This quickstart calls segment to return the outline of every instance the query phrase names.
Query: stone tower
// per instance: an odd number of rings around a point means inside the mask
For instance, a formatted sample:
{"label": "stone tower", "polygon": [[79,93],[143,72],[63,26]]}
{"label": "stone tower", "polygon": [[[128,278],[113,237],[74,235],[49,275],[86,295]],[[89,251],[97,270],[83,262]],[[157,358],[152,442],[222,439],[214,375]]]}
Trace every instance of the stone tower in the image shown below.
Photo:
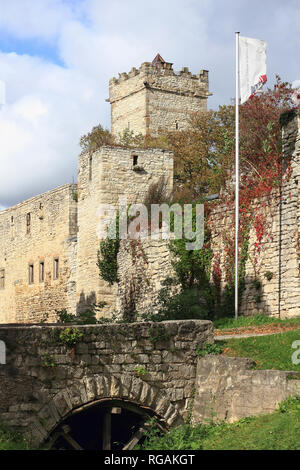
{"label": "stone tower", "polygon": [[198,75],[193,75],[186,66],[180,72],[175,73],[172,67],[172,63],[165,62],[158,53],[152,63],[144,62],[139,69],[134,68],[128,73],[119,73],[119,79],[111,78],[109,84],[109,101],[111,105],[111,132],[115,135],[122,133],[125,129],[145,135],[157,135],[158,131],[182,129],[188,128],[188,119],[194,112],[205,111],[207,107],[207,99],[209,95],[208,71],[202,69]]}

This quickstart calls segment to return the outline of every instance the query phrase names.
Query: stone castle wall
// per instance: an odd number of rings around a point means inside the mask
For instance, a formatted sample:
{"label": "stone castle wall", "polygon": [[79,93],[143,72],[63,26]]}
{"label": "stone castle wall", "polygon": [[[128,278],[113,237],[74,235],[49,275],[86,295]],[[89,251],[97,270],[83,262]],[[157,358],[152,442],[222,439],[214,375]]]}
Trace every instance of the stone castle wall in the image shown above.
{"label": "stone castle wall", "polygon": [[[300,196],[299,192],[300,170],[300,120],[298,115],[283,130],[283,153],[286,158],[291,157],[292,174],[288,181],[284,181],[281,189],[275,190],[270,198],[258,201],[254,205],[254,217],[259,214],[263,215],[264,229],[264,234],[260,244],[260,252],[254,247],[257,242],[256,228],[251,224],[249,240],[248,257],[245,267],[245,289],[242,294],[239,314],[250,315],[262,313],[274,316],[287,317],[300,316],[300,245],[299,236],[300,214]],[[164,279],[172,275],[171,256],[168,248],[169,240],[162,240],[156,245],[147,241],[141,241],[140,251],[146,254],[146,258],[140,257],[136,262],[136,254],[126,246],[121,246],[119,257],[119,284],[117,304],[120,310],[122,305],[127,305],[132,289],[137,300],[136,305],[139,314],[143,314],[149,311],[149,305],[154,302]],[[232,235],[232,245],[234,245],[234,214],[226,205],[214,200],[211,204],[209,219],[210,223],[212,248],[214,256],[212,266],[219,256],[220,261],[219,266],[221,273],[221,296],[226,284],[226,258],[224,240],[224,235]],[[257,280],[261,285],[258,289]],[[257,263],[253,265],[256,257]]]}
{"label": "stone castle wall", "polygon": [[[300,177],[300,123],[298,115],[283,130],[283,153],[286,158],[291,157],[292,174],[288,181],[284,181],[281,189],[275,190],[270,198],[258,201],[254,205],[254,217],[259,214],[263,215],[264,229],[264,234],[260,244],[260,252],[255,247],[257,240],[256,230],[252,223],[250,231],[248,257],[246,264],[245,287],[242,297],[240,312],[246,315],[261,313],[284,317],[292,317],[300,315],[300,246],[299,241],[300,207],[299,181]],[[223,234],[232,233],[232,239],[234,243],[234,234],[233,215],[224,205],[218,205],[211,213],[212,246],[215,255],[220,255],[220,266],[222,274],[221,288],[225,287],[225,253],[223,241]],[[261,288],[256,288],[255,279],[260,280]],[[258,261],[254,264],[255,257]],[[272,278],[268,279],[270,273]]]}
{"label": "stone castle wall", "polygon": [[155,306],[158,292],[163,286],[162,282],[173,273],[172,269],[170,253],[168,246],[168,241],[164,240],[134,241],[125,240],[121,240],[118,256],[118,285],[116,301],[116,313],[120,316],[125,313],[132,311],[137,311],[140,315],[146,313],[155,313]]}
{"label": "stone castle wall", "polygon": [[[167,190],[171,191],[173,184],[173,157],[171,152],[158,149],[127,149],[120,147],[103,147],[92,155],[86,154],[79,157],[78,185],[66,185],[30,199],[0,213],[0,323],[33,323],[45,320],[56,321],[55,311],[64,309],[73,314],[88,308],[92,305],[105,301],[107,305],[99,315],[107,316],[113,314],[116,297],[116,286],[111,286],[99,277],[99,270],[97,266],[97,253],[99,249],[100,237],[98,231],[100,222],[103,218],[99,212],[102,204],[108,204],[118,209],[120,197],[125,197],[128,204],[143,201],[151,184],[155,183],[163,176],[167,182]],[[59,275],[55,280],[54,265],[58,259]],[[40,278],[40,269],[44,270],[44,279]],[[29,272],[33,269],[33,279],[29,279]]]}
{"label": "stone castle wall", "polygon": [[[77,305],[80,310],[92,302],[107,301],[107,306],[103,311],[105,315],[113,312],[116,294],[116,286],[111,287],[99,277],[99,270],[97,266],[97,252],[100,242],[98,230],[100,222],[104,217],[98,212],[102,204],[109,204],[116,208],[119,208],[119,197],[126,197],[127,204],[143,202],[150,185],[157,182],[163,176],[167,182],[167,191],[171,190],[173,186],[173,157],[171,152],[158,149],[127,149],[119,147],[102,147],[99,151],[94,153],[91,158],[88,154],[80,156],[79,165],[78,188],[78,241],[77,264],[78,268],[77,281]],[[137,162],[134,166],[134,156]],[[140,171],[134,171],[137,166]]]}
{"label": "stone castle wall", "polygon": [[[74,306],[76,275],[76,253],[77,209],[74,194],[77,189],[76,185],[66,185],[56,189],[32,198],[9,209],[0,212],[0,271],[4,277],[1,281],[0,292],[0,323],[13,322],[38,322],[46,318],[45,314],[49,315],[49,320],[55,320],[55,310],[67,309],[74,310]],[[58,278],[54,276],[54,259],[58,259]],[[33,269],[33,279],[29,279],[29,269]],[[42,268],[44,272],[44,279],[39,275]]]}
{"label": "stone castle wall", "polygon": [[[119,147],[103,147],[92,155],[79,155],[78,185],[67,185],[31,199],[0,213],[0,309],[0,322],[39,322],[49,315],[48,320],[55,321],[55,311],[65,309],[73,313],[80,311],[95,303],[106,301],[108,306],[103,310],[103,315],[112,315],[116,298],[116,286],[111,287],[104,281],[100,279],[97,264],[97,252],[99,248],[99,238],[97,231],[101,218],[97,212],[101,204],[111,204],[117,208],[120,196],[126,196],[128,204],[143,201],[150,185],[156,182],[163,176],[168,183],[168,191],[173,188],[173,153],[158,149],[127,149]],[[132,69],[129,74],[121,74],[119,80],[110,80],[110,97],[112,116],[112,133],[121,132],[130,121],[134,132],[155,132],[160,128],[173,129],[177,120],[179,130],[187,125],[187,119],[191,112],[206,108],[208,92],[208,71],[202,71],[197,75],[193,75],[185,68],[177,74],[172,70],[172,64],[164,63],[159,73],[150,63],[143,63],[139,69]],[[59,279],[54,279],[55,259],[59,262]],[[44,279],[40,281],[40,269],[44,270]],[[31,231],[26,234],[27,226],[27,216]],[[29,281],[29,272],[32,268],[33,280]],[[78,204],[75,200],[75,192],[78,197]]]}
{"label": "stone castle wall", "polygon": [[[138,260],[139,243],[134,247],[132,243],[122,242],[119,255],[119,284],[112,286],[100,279],[97,264],[97,254],[100,240],[98,230],[102,217],[99,212],[102,204],[110,204],[117,209],[120,197],[126,197],[127,204],[143,201],[151,184],[163,177],[168,181],[168,191],[173,188],[173,157],[171,152],[159,149],[134,149],[104,146],[93,154],[79,155],[78,185],[67,185],[31,199],[0,213],[0,322],[32,322],[44,320],[46,312],[50,321],[55,320],[55,310],[65,309],[74,313],[82,310],[95,303],[104,301],[108,303],[103,312],[105,316],[111,315],[116,307],[118,315],[129,302],[134,302],[139,313],[143,313],[154,303],[164,278],[172,274],[171,262],[168,256],[168,241],[144,242]],[[255,252],[256,234],[253,226],[250,233],[249,255],[246,265],[245,290],[242,297],[240,312],[244,314],[265,313],[272,315],[291,316],[299,315],[300,296],[299,193],[300,163],[300,147],[299,116],[285,127],[283,137],[284,156],[292,156],[292,177],[267,201],[267,207],[262,211],[266,220],[265,234],[263,238],[259,255]],[[141,67],[110,81],[110,96],[112,108],[112,126],[116,126],[119,118],[113,109],[124,105],[124,115],[120,121],[132,112],[141,128],[152,131],[162,126],[171,129],[176,121],[172,109],[188,118],[189,111],[196,111],[200,102],[206,104],[208,94],[208,74],[205,70],[194,76],[185,68],[176,75],[172,68],[172,64],[164,63],[159,73],[151,63],[144,63]],[[212,245],[215,257],[220,256],[220,267],[222,275],[221,289],[225,284],[224,247],[221,234],[232,232],[232,243],[234,239],[232,218],[227,207],[217,204],[211,212]],[[57,258],[59,263],[59,276],[54,280],[54,263]],[[29,269],[33,270],[33,282],[29,282]],[[40,281],[40,270],[43,263],[44,279]],[[257,278],[262,283],[259,290],[254,282]],[[260,200],[257,204],[257,211],[261,212],[262,204]],[[254,270],[253,261],[256,256],[258,260]],[[132,109],[125,104],[132,100]],[[267,279],[265,273],[271,273],[271,279]],[[74,196],[78,191],[78,204]]]}
{"label": "stone castle wall", "polygon": [[159,71],[150,63],[144,62],[139,69],[133,68],[128,74],[122,73],[117,81],[116,77],[110,80],[111,130],[113,134],[122,133],[126,128],[137,133],[155,135],[160,131],[167,130],[186,129],[189,124],[189,119],[193,113],[206,110],[207,98],[210,94],[208,90],[208,72],[204,70],[194,76],[185,66],[179,73],[175,73],[172,68],[172,64],[164,63]]}

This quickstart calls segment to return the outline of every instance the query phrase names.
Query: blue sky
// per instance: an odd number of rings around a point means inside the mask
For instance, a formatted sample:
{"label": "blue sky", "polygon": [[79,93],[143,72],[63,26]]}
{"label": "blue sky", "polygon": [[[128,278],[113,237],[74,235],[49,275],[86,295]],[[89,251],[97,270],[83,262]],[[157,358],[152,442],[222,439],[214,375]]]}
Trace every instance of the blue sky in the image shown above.
{"label": "blue sky", "polygon": [[235,31],[239,30],[242,35],[262,39],[267,42],[267,62],[268,84],[272,85],[276,73],[289,82],[300,79],[299,61],[300,31],[300,0],[267,0],[263,2],[256,0],[154,0],[150,2],[142,0],[0,0],[0,79],[6,83],[6,105],[0,112],[0,207],[7,207],[36,194],[76,179],[80,136],[99,123],[109,128],[108,86],[109,78],[151,59],[159,52],[167,61],[173,62],[175,71],[187,65],[194,74],[203,69],[209,70],[211,96],[208,106],[214,108],[230,102],[235,90]]}

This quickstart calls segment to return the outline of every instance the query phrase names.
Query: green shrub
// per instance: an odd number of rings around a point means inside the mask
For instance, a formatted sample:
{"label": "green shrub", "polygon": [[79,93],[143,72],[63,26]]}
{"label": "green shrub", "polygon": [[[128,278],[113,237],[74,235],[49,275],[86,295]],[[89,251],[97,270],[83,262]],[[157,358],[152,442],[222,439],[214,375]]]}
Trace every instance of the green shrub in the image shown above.
{"label": "green shrub", "polygon": [[83,334],[82,332],[76,329],[69,328],[65,328],[60,332],[59,336],[59,340],[63,343],[68,347],[72,348],[74,346],[82,340]]}
{"label": "green shrub", "polygon": [[201,345],[199,345],[197,346],[196,351],[197,356],[202,357],[206,355],[218,355],[222,353],[223,351],[223,346],[218,342],[212,344],[210,343],[205,343],[203,348]]}
{"label": "green shrub", "polygon": [[101,302],[98,304],[94,304],[88,309],[84,311],[77,314],[78,315],[69,314],[65,308],[60,311],[56,311],[56,315],[57,315],[60,323],[69,324],[85,325],[92,324],[96,324],[102,322],[96,318],[99,311],[101,311],[106,304],[106,302]]}
{"label": "green shrub", "polygon": [[267,271],[264,273],[264,277],[269,281],[273,278],[273,273],[271,271]]}
{"label": "green shrub", "polygon": [[2,425],[0,425],[0,426],[0,451],[5,450],[30,450],[30,446],[27,440],[17,433],[12,431],[7,427]]}
{"label": "green shrub", "polygon": [[204,289],[192,288],[181,289],[178,293],[174,293],[175,287],[175,281],[169,278],[164,281],[164,286],[160,291],[156,302],[152,308],[156,314],[151,311],[142,315],[143,320],[148,321],[159,321],[190,319],[209,319],[213,314],[211,306],[207,300],[211,293],[208,288],[207,297],[203,297]]}

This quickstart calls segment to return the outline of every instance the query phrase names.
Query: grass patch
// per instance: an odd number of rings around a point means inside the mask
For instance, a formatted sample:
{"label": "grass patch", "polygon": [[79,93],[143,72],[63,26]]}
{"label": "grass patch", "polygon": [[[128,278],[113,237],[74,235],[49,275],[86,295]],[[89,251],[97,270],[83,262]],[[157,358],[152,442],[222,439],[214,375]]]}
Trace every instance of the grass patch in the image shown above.
{"label": "grass patch", "polygon": [[28,442],[21,436],[16,433],[11,431],[7,428],[6,427],[1,425],[0,428],[0,451],[5,450],[29,450],[31,449]]}
{"label": "grass patch", "polygon": [[241,327],[254,326],[258,326],[266,324],[277,324],[289,326],[298,325],[300,326],[300,317],[289,319],[282,319],[266,316],[268,315],[256,315],[248,317],[241,316],[236,320],[232,317],[226,317],[217,319],[213,321],[215,329],[228,329]]}
{"label": "grass patch", "polygon": [[[223,353],[229,356],[249,357],[253,359],[256,363],[255,369],[293,370],[300,372],[300,364],[296,365],[292,363],[292,356],[297,350],[292,348],[293,341],[300,340],[300,331],[295,330],[267,336],[260,336],[254,337],[229,339],[221,343],[226,347]],[[297,357],[300,358],[300,353]]]}
{"label": "grass patch", "polygon": [[137,446],[138,449],[153,450],[300,450],[300,397],[293,399],[289,398],[282,403],[277,411],[267,415],[262,415],[257,417],[245,418],[235,423],[226,423],[205,425],[201,424],[194,427],[187,424],[173,429],[167,434],[163,435],[154,429],[149,430],[146,440],[142,446]]}

